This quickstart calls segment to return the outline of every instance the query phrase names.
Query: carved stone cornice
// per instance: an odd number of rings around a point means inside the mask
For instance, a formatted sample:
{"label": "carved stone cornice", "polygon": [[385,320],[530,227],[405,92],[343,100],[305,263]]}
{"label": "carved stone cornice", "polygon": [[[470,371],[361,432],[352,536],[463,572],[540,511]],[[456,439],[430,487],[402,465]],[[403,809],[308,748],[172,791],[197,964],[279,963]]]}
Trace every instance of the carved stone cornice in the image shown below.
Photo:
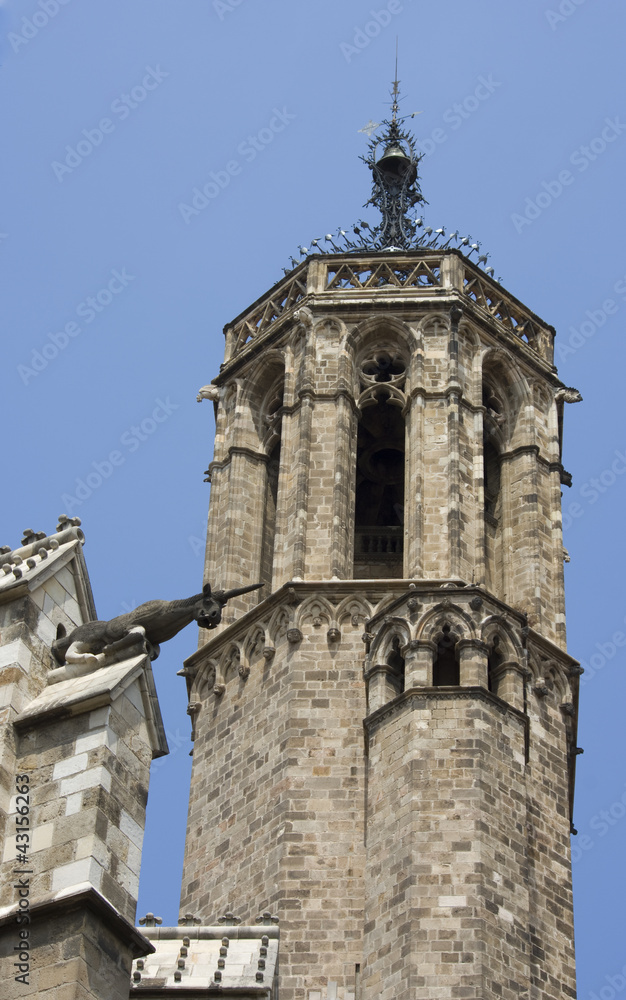
{"label": "carved stone cornice", "polygon": [[369,736],[384,722],[391,716],[396,714],[406,707],[413,708],[412,703],[417,701],[448,700],[465,700],[480,701],[497,709],[500,714],[509,715],[517,719],[526,731],[529,725],[529,719],[524,713],[507,703],[485,688],[479,687],[416,687],[408,689],[364,719],[364,726]]}
{"label": "carved stone cornice", "polygon": [[229,447],[227,455],[223,460],[214,460],[209,464],[208,471],[210,476],[215,469],[222,469],[228,466],[235,455],[239,455],[247,457],[261,464],[267,464],[269,460],[268,455],[263,452],[257,452],[247,447],[234,445]]}

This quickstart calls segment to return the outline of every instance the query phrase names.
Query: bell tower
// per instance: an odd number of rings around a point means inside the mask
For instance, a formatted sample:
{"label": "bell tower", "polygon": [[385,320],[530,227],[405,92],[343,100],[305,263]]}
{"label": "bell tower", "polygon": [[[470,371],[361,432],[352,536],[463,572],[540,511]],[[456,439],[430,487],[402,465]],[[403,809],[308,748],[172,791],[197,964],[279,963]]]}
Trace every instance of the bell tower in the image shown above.
{"label": "bell tower", "polygon": [[414,213],[422,201],[414,143],[398,114],[396,83],[391,116],[372,139],[367,161],[381,221],[311,243],[301,262],[225,328],[226,357],[211,390],[217,417],[205,578],[224,589],[263,580],[264,590],[231,601],[219,630],[201,633],[201,645],[184,665],[195,741],[181,911],[209,925],[225,914],[249,925],[262,913],[279,920],[278,984],[280,1000],[487,1000],[560,1000],[576,997],[569,841],[573,792],[579,665],[566,653],[560,496],[563,407],[580,396],[560,383],[553,362],[554,330],[498,283],[472,238],[429,228]]}

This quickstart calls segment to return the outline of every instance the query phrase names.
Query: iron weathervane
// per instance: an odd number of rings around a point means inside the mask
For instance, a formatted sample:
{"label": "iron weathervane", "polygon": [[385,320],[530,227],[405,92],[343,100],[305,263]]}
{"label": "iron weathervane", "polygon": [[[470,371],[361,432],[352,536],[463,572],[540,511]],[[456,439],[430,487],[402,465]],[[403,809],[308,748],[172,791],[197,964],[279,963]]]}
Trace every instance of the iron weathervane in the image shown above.
{"label": "iron weathervane", "polygon": [[[399,82],[396,75],[392,85],[391,117],[378,123],[371,120],[359,131],[369,137],[368,155],[360,158],[371,169],[373,182],[372,193],[364,207],[373,205],[380,211],[382,218],[379,224],[374,225],[362,220],[349,229],[338,228],[335,234],[329,233],[310,240],[309,244],[297,246],[302,259],[312,253],[333,254],[392,251],[410,251],[418,249],[457,249],[470,259],[473,253],[489,277],[495,277],[493,268],[486,265],[490,255],[481,251],[481,243],[470,236],[461,236],[458,230],[449,231],[443,226],[436,229],[425,224],[421,216],[412,218],[410,213],[415,206],[428,204],[420,190],[418,168],[424,154],[418,153],[414,137],[401,125],[422,112],[415,112],[399,118]],[[301,262],[291,256],[291,268],[283,268],[286,275]],[[382,128],[383,132],[376,138],[375,133]],[[382,155],[376,155],[382,146]]]}

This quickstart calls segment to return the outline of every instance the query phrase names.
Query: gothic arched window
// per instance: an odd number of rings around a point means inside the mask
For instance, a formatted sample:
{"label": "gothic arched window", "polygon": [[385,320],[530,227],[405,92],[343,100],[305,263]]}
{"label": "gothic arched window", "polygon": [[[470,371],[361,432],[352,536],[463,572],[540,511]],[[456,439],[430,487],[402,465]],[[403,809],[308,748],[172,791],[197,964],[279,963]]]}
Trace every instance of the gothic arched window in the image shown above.
{"label": "gothic arched window", "polygon": [[404,399],[401,389],[405,376],[405,364],[398,355],[386,350],[375,350],[362,362],[360,376],[363,391],[359,400],[362,412],[358,428],[356,462],[354,578],[399,578],[403,572],[403,544],[405,453],[405,424],[401,410]]}
{"label": "gothic arched window", "polygon": [[500,646],[500,637],[496,634],[493,638],[488,650],[488,689],[496,695],[498,692],[499,679],[498,676],[498,669],[504,660],[504,655]]}
{"label": "gothic arched window", "polygon": [[263,408],[263,422],[266,430],[265,439],[265,446],[268,456],[266,465],[261,554],[261,573],[260,578],[265,584],[264,596],[271,592],[272,586],[277,518],[278,491],[281,449],[281,423],[283,400],[283,378],[281,377],[266,396]]}
{"label": "gothic arched window", "polygon": [[458,686],[460,682],[460,671],[456,645],[457,637],[448,624],[444,624],[437,642],[437,648],[433,665],[433,686]]}
{"label": "gothic arched window", "polygon": [[391,648],[386,660],[387,665],[392,668],[391,680],[395,689],[398,694],[403,693],[405,689],[405,661],[401,651],[401,640],[399,636],[394,636],[391,643]]}
{"label": "gothic arched window", "polygon": [[482,399],[484,408],[483,423],[483,500],[486,585],[493,591],[497,592],[501,590],[502,582],[502,501],[501,494],[502,464],[501,453],[503,432],[506,422],[503,404],[490,377],[483,380]]}

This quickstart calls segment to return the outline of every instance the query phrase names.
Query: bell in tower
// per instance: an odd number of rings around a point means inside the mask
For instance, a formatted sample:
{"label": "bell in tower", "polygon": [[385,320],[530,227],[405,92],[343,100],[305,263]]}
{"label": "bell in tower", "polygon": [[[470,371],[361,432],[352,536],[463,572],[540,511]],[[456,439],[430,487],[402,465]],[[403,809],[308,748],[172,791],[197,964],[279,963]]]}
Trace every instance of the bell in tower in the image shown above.
{"label": "bell in tower", "polygon": [[560,495],[562,472],[560,447],[564,402],[580,398],[560,382],[553,364],[554,329],[497,282],[471,237],[426,227],[414,208],[422,203],[414,141],[399,117],[395,82],[391,118],[379,126],[366,158],[381,219],[315,242],[284,278],[227,324],[225,362],[213,382],[217,419],[205,576],[217,588],[263,579],[264,590],[232,600],[219,628],[201,634],[200,647],[184,664],[195,738],[181,911],[210,926],[227,912],[232,922],[274,921],[279,937],[277,982],[281,1000],[432,1000],[436,998],[558,1000],[575,995],[569,839],[573,793],[579,666],[566,652]]}

